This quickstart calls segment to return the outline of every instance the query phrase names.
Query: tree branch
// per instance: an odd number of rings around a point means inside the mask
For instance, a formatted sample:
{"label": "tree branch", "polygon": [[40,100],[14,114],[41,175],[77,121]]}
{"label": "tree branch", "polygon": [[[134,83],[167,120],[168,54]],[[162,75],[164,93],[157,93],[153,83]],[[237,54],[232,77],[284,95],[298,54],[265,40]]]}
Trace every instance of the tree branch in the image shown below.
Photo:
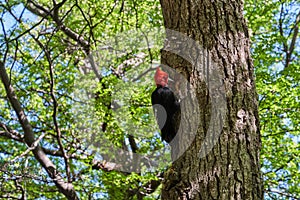
{"label": "tree branch", "polygon": [[[0,127],[5,131],[0,131],[0,136],[2,136],[22,143],[26,143],[25,142],[22,135],[21,134],[0,122]],[[109,171],[114,171],[120,169],[122,166],[115,163],[105,161],[93,160],[92,165],[92,169],[98,170]],[[42,147],[43,152],[49,155],[57,157],[64,157],[64,156],[63,152],[59,149],[55,150],[56,149],[50,149],[44,148]],[[75,154],[73,154],[69,155],[69,158],[79,160],[84,159],[91,155],[83,153],[85,154],[83,156],[79,156]]]}
{"label": "tree branch", "polygon": [[49,15],[54,21],[57,25],[60,31],[61,29],[67,36],[76,41],[83,47],[84,51],[88,54],[89,52],[90,46],[89,42],[84,39],[83,37],[64,25],[60,19],[59,18],[58,13],[58,9],[67,1],[65,0],[58,4],[52,9],[54,11],[52,12],[50,11],[37,4],[30,0],[29,0],[27,5],[26,6],[27,9],[37,15],[41,17],[45,17]]}
{"label": "tree branch", "polygon": [[[0,74],[1,80],[4,85],[6,92],[10,102],[18,117],[20,123],[24,132],[24,139],[27,145],[30,146],[34,145],[35,139],[33,130],[31,125],[24,112],[11,84],[5,68],[3,63],[0,60]],[[57,171],[55,166],[42,149],[40,145],[37,145],[32,151],[34,156],[47,172],[54,182],[61,193],[62,192],[69,200],[75,200],[79,199],[74,189],[72,184],[64,181]]]}
{"label": "tree branch", "polygon": [[39,143],[43,138],[46,134],[47,133],[43,133],[32,145],[33,146],[28,147],[23,153],[18,156],[17,156],[13,159],[12,160],[7,162],[4,166],[4,168],[9,164],[13,163],[18,159],[23,157],[29,153],[29,152],[33,150],[37,147]]}
{"label": "tree branch", "polygon": [[293,51],[294,51],[297,38],[298,37],[299,29],[298,23],[300,22],[300,12],[299,12],[296,18],[295,23],[293,35],[292,39],[288,52],[286,52],[286,59],[285,68],[287,68],[288,67],[291,60],[291,58]]}
{"label": "tree branch", "polygon": [[139,149],[137,145],[133,135],[128,135],[129,143],[133,153],[137,153],[137,152]]}
{"label": "tree branch", "polygon": [[11,129],[4,124],[0,122],[0,127],[5,131],[0,132],[0,136],[2,136],[15,140],[20,142],[24,142],[24,138],[23,135],[19,134],[18,132]]}

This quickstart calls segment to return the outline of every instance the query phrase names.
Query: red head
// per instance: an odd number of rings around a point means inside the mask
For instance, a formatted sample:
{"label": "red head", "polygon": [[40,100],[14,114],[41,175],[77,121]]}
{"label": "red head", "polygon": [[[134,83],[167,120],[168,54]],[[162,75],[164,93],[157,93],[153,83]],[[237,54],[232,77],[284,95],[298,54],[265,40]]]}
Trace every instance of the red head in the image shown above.
{"label": "red head", "polygon": [[168,74],[165,72],[161,70],[160,70],[159,66],[156,70],[156,72],[154,78],[156,85],[159,86],[159,85],[163,87],[165,87],[168,83]]}

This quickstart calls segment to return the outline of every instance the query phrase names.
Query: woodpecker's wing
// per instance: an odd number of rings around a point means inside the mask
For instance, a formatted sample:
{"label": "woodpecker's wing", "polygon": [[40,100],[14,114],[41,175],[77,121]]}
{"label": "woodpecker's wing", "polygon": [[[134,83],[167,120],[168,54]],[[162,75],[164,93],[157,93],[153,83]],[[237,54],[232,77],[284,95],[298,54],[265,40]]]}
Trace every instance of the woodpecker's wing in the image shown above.
{"label": "woodpecker's wing", "polygon": [[167,87],[157,87],[155,91],[152,93],[151,98],[152,103],[155,116],[160,129],[162,134],[161,135],[163,140],[170,142],[175,136],[177,131],[176,131],[174,118],[174,114],[179,112],[180,110],[180,106],[172,90]]}
{"label": "woodpecker's wing", "polygon": [[152,94],[151,96],[151,100],[155,117],[156,118],[160,131],[164,126],[165,125],[167,118],[167,111],[165,107],[165,101],[163,97],[165,96],[163,94],[164,92],[162,87],[158,87]]}

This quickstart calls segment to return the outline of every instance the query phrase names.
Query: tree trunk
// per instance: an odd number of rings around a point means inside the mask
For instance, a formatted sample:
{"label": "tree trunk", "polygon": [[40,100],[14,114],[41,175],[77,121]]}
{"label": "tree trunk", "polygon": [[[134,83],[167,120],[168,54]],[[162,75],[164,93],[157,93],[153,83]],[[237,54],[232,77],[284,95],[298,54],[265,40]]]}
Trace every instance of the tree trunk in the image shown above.
{"label": "tree trunk", "polygon": [[189,84],[179,87],[182,100],[181,105],[181,121],[179,131],[175,139],[171,144],[172,148],[172,157],[174,161],[170,169],[166,171],[162,192],[162,199],[201,199],[205,200],[216,199],[243,199],[247,200],[256,199],[263,200],[262,180],[260,170],[259,153],[261,145],[259,131],[257,96],[255,88],[253,66],[250,56],[250,42],[247,27],[243,15],[243,3],[238,0],[215,1],[207,0],[197,1],[161,0],[161,3],[166,31],[166,38],[165,45],[162,51],[162,63],[171,67],[183,75]]}

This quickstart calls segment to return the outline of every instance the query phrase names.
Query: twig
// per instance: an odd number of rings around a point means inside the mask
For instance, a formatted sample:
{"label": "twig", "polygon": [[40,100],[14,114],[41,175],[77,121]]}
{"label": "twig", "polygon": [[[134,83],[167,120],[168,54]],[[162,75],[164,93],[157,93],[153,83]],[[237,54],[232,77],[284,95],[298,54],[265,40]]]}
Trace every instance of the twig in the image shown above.
{"label": "twig", "polygon": [[18,159],[23,157],[36,148],[39,144],[39,143],[43,138],[46,134],[47,133],[42,133],[44,134],[41,134],[37,140],[33,142],[31,146],[26,149],[26,151],[25,151],[21,154],[10,161],[9,161],[5,164],[4,165],[4,169],[8,164],[12,164],[13,163]]}

